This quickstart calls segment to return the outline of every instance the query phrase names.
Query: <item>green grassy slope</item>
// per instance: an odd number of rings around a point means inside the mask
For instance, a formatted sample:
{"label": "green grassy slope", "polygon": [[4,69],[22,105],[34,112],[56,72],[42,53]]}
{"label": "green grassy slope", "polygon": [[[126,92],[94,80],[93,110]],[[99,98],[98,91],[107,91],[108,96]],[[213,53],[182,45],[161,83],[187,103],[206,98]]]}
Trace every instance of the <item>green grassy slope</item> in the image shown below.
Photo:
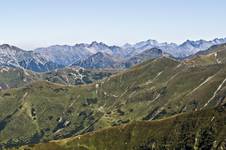
{"label": "green grassy slope", "polygon": [[[31,143],[35,143],[74,136],[75,135],[83,134],[87,132],[132,122],[136,121],[162,119],[183,112],[189,112],[211,108],[222,105],[226,102],[226,67],[225,62],[193,65],[187,62],[180,62],[166,57],[162,57],[157,59],[151,60],[120,73],[92,84],[72,87],[70,86],[65,86],[44,81],[35,82],[25,87],[0,91],[0,106],[2,111],[0,113],[0,140],[1,146],[16,146]],[[221,58],[226,57],[222,53]],[[226,51],[224,47],[221,52]]]}
{"label": "green grassy slope", "polygon": [[[84,107],[88,101],[92,103],[96,103],[96,97],[94,92],[89,92],[91,88],[82,87],[72,88],[54,84],[51,84],[48,82],[43,81],[34,83],[24,88],[12,90],[7,90],[2,92],[0,102],[1,108],[0,119],[1,117],[0,126],[0,135],[1,143],[5,143],[7,145],[12,145],[17,144],[39,142],[39,140],[47,140],[57,138],[58,136],[69,135],[82,132],[87,126],[97,119],[102,114],[91,107]],[[63,129],[63,133],[59,132]]]}
{"label": "green grassy slope", "polygon": [[202,150],[215,149],[226,149],[226,106],[221,106],[214,109],[208,109],[191,113],[187,113],[179,115],[174,116],[167,119],[160,120],[147,122],[148,121],[137,122],[127,125],[120,126],[102,130],[79,136],[57,141],[53,141],[48,143],[34,145],[21,147],[20,149],[27,150],[95,150],[149,150],[153,149],[157,150],[170,149],[198,149]]}

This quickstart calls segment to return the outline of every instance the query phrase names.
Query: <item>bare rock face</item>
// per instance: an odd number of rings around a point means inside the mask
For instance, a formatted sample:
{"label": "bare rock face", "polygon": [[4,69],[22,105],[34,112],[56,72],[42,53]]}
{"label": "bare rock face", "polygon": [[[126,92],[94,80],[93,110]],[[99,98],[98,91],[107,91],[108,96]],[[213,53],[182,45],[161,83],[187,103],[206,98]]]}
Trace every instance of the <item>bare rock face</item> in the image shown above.
{"label": "bare rock face", "polygon": [[11,45],[3,44],[5,45],[0,45],[0,66],[4,66],[17,67],[32,70],[38,72],[42,72],[52,70],[56,68],[62,67],[62,65],[58,65],[51,61],[50,61],[43,57],[39,54],[32,51],[25,51],[21,49],[14,46],[9,46]]}

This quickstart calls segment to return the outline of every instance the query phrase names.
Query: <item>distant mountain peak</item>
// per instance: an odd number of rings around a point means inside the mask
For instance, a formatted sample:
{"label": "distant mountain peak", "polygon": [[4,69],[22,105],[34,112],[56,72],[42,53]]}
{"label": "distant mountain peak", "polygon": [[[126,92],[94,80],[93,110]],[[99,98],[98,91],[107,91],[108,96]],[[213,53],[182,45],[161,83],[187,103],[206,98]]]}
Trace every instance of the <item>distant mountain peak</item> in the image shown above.
{"label": "distant mountain peak", "polygon": [[93,46],[91,45],[96,45],[100,44],[96,41],[94,41],[89,45]]}
{"label": "distant mountain peak", "polygon": [[76,47],[84,47],[88,45],[89,44],[82,43],[80,43],[78,44],[73,45]]}
{"label": "distant mountain peak", "polygon": [[8,47],[8,48],[12,46],[8,44],[3,44],[1,45],[0,46],[1,48]]}
{"label": "distant mountain peak", "polygon": [[15,46],[7,44],[2,44],[1,46],[0,44],[0,48],[3,49],[14,50],[16,50],[25,51]]}
{"label": "distant mountain peak", "polygon": [[154,45],[160,43],[156,40],[149,39],[146,41],[150,44]]}
{"label": "distant mountain peak", "polygon": [[126,43],[121,47],[125,48],[129,48],[132,47],[132,44],[128,43]]}
{"label": "distant mountain peak", "polygon": [[94,47],[101,48],[105,47],[104,48],[109,46],[105,44],[102,42],[98,42],[94,41],[88,46],[90,47]]}

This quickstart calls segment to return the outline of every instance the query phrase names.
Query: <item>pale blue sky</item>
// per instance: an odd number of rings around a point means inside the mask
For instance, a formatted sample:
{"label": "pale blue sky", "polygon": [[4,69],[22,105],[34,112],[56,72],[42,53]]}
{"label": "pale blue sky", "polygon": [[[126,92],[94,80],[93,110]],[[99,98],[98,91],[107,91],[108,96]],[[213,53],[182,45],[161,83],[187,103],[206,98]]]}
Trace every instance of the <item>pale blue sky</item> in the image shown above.
{"label": "pale blue sky", "polygon": [[26,49],[32,49],[37,47],[48,46],[54,44],[68,44],[72,45],[76,43],[84,42],[99,41],[105,42],[108,44],[117,44],[121,45],[127,42],[132,43],[149,39],[155,39],[161,41],[175,42],[179,43],[187,39],[195,40],[200,39],[212,39],[216,37],[226,37],[226,0],[0,0],[0,44],[5,43],[13,44]]}

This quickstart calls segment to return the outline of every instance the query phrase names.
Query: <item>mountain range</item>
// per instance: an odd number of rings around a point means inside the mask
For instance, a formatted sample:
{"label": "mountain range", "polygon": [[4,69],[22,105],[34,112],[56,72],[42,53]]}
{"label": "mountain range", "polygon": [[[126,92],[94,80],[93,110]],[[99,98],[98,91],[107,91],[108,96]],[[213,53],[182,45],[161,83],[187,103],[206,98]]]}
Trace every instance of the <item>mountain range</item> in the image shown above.
{"label": "mountain range", "polygon": [[[211,46],[226,43],[226,38],[223,38],[210,41],[203,40],[193,41],[188,40],[183,43],[179,45],[174,43],[160,43],[155,40],[150,40],[144,41],[134,44],[126,44],[122,46],[109,46],[101,42],[93,42],[90,44],[77,44],[73,46],[65,45],[56,45],[44,48],[38,48],[32,51],[26,51],[16,47],[6,44],[0,45],[0,65],[3,66],[19,67],[30,70],[38,72],[44,72],[52,70],[69,66],[74,66],[88,68],[127,68],[142,62],[150,58],[151,59],[162,56],[160,53],[164,55],[170,55],[175,58],[182,59],[195,54],[200,51],[203,51],[211,47]],[[159,49],[157,51],[152,49]],[[158,52],[161,50],[163,52]]]}
{"label": "mountain range", "polygon": [[[82,149],[86,150],[97,149],[133,149],[137,150],[158,149],[224,149],[226,144],[225,129],[226,125],[225,121],[226,87],[226,44],[221,45],[213,46],[206,51],[200,52],[185,59],[179,60],[165,54],[153,59],[148,60],[112,75],[108,77],[96,80],[90,84],[77,85],[75,86],[69,82],[66,84],[60,84],[51,77],[56,76],[60,79],[62,74],[51,72],[49,77],[36,80],[25,85],[21,85],[15,88],[0,90],[0,148],[31,149]],[[12,80],[18,80],[14,76],[10,76]],[[162,52],[155,49],[156,52]],[[83,73],[79,72],[79,76]],[[32,144],[43,143],[36,145]]]}

